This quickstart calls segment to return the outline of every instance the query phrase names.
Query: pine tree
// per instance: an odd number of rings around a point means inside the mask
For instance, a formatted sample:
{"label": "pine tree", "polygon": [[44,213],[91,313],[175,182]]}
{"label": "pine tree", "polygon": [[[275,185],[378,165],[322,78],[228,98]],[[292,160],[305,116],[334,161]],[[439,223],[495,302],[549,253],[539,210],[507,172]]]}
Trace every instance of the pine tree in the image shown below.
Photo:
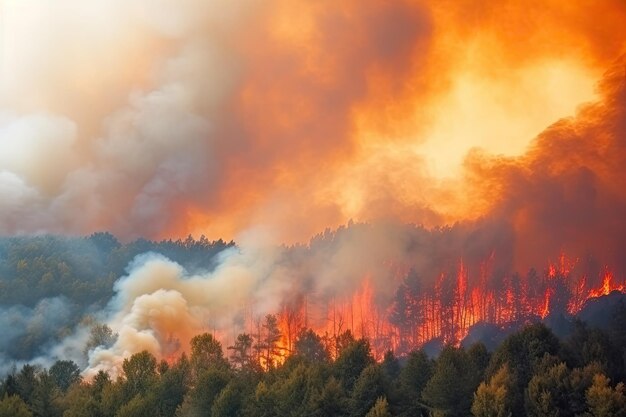
{"label": "pine tree", "polygon": [[243,369],[247,367],[251,364],[252,357],[251,356],[251,351],[253,344],[254,339],[248,333],[244,333],[238,335],[236,340],[233,346],[229,346],[227,349],[232,351],[230,358],[231,362],[239,369]]}
{"label": "pine tree", "polygon": [[0,417],[33,417],[33,415],[24,401],[18,396],[9,396],[5,395],[3,399],[0,402]]}
{"label": "pine tree", "polygon": [[593,379],[593,384],[587,391],[585,397],[591,416],[596,417],[609,417],[626,416],[626,401],[625,388],[623,383],[619,383],[615,388],[609,387],[610,379],[602,374],[596,374]]}
{"label": "pine tree", "polygon": [[364,417],[392,417],[391,413],[390,413],[387,401],[385,397],[379,397],[374,405],[370,410]]}
{"label": "pine tree", "polygon": [[508,366],[504,365],[491,379],[488,383],[482,382],[474,395],[474,400],[471,410],[473,415],[477,417],[509,417],[511,414],[511,390],[514,389],[514,381],[510,373]]}

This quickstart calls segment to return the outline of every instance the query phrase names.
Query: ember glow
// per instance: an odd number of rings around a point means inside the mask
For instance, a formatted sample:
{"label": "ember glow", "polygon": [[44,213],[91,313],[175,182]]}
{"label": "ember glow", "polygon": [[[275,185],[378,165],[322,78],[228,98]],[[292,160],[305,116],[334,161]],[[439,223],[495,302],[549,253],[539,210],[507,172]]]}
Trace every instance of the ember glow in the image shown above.
{"label": "ember glow", "polygon": [[89,366],[110,368],[136,349],[146,348],[162,358],[185,348],[185,341],[200,331],[211,330],[229,344],[240,330],[253,334],[265,314],[278,314],[282,349],[289,352],[299,328],[310,327],[330,340],[345,330],[370,338],[378,354],[391,347],[402,353],[434,339],[457,344],[475,323],[486,322],[499,326],[580,311],[588,299],[623,290],[626,273],[626,61],[626,5],[622,0],[498,2],[401,0],[294,1],[112,0],[0,0],[0,232],[5,234],[56,233],[77,235],[106,229],[125,239],[201,236],[236,240],[240,252],[222,254],[215,271],[188,271],[165,260],[138,259],[116,285],[116,295],[102,316],[121,337],[112,349],[92,352]]}
{"label": "ember glow", "polygon": [[[471,274],[461,260],[455,274],[441,273],[436,279],[433,287],[417,289],[421,282],[413,269],[404,275],[393,301],[385,308],[377,307],[368,277],[362,281],[362,287],[351,297],[341,300],[334,299],[319,311],[312,311],[301,298],[299,303],[279,312],[282,334],[281,345],[287,353],[291,351],[295,337],[295,329],[310,326],[320,335],[326,335],[329,351],[333,352],[333,341],[343,332],[348,330],[357,337],[367,338],[371,341],[374,353],[380,359],[389,348],[402,355],[433,340],[457,345],[466,337],[471,327],[479,323],[491,323],[503,328],[510,326],[519,326],[546,318],[551,314],[576,315],[590,299],[607,295],[614,291],[625,292],[624,280],[615,283],[612,272],[605,270],[600,277],[589,279],[578,270],[569,270],[550,263],[542,274],[533,270],[522,276],[517,274],[503,277],[497,288],[489,288],[486,284],[488,271],[483,267]],[[589,286],[588,282],[600,283],[595,287]]]}

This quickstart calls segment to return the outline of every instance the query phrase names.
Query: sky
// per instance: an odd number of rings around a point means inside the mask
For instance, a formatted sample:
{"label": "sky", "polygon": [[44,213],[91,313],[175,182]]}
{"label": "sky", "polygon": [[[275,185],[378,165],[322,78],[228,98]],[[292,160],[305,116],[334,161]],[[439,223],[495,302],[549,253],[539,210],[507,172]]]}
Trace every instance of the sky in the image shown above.
{"label": "sky", "polygon": [[543,132],[558,121],[576,119],[587,105],[605,100],[600,83],[624,51],[626,4],[621,0],[500,2],[380,0],[315,1],[259,0],[0,0],[1,23],[0,106],[0,234],[54,233],[85,234],[107,229],[124,239],[181,237],[204,234],[210,238],[241,239],[260,230],[265,239],[279,243],[303,242],[320,231],[354,221],[369,222],[387,219],[432,226],[477,219],[499,210],[506,191],[495,197],[491,167],[503,161],[528,162]]}

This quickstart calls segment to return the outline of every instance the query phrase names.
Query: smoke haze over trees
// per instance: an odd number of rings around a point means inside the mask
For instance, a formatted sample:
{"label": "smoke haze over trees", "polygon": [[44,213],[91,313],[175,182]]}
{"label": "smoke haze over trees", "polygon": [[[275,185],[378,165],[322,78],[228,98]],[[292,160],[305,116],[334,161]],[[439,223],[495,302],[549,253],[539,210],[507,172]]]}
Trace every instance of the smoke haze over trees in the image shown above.
{"label": "smoke haze over trees", "polygon": [[0,0],[0,416],[351,416],[625,416],[626,166],[626,6],[623,0],[580,2],[545,0],[482,2],[463,0],[237,0]]}
{"label": "smoke haze over trees", "polygon": [[[490,229],[482,223],[431,230],[419,226],[384,224],[353,224],[316,236],[308,244],[285,247],[260,247],[255,251],[222,241],[210,242],[206,238],[156,242],[139,240],[124,244],[106,232],[83,238],[48,236],[3,238],[0,242],[3,254],[0,277],[3,338],[3,368],[6,372],[12,364],[33,361],[47,365],[58,359],[73,359],[91,377],[100,369],[117,375],[129,353],[147,350],[160,360],[191,351],[187,343],[195,335],[210,329],[223,344],[236,347],[244,364],[244,351],[264,352],[266,364],[275,354],[292,351],[296,345],[296,336],[303,327],[312,327],[320,336],[334,338],[349,329],[355,336],[369,339],[373,355],[380,360],[387,349],[403,355],[422,345],[436,352],[443,344],[482,341],[491,349],[507,334],[526,323],[545,320],[560,334],[569,332],[571,317],[580,314],[597,323],[596,298],[624,289],[622,282],[592,259],[574,262],[564,257],[525,272],[515,272],[507,258],[500,259],[499,235],[488,236]],[[236,339],[237,333],[259,334],[271,328],[278,335],[254,342]],[[263,322],[268,314],[279,320],[271,323]],[[340,345],[329,349],[335,356]]]}

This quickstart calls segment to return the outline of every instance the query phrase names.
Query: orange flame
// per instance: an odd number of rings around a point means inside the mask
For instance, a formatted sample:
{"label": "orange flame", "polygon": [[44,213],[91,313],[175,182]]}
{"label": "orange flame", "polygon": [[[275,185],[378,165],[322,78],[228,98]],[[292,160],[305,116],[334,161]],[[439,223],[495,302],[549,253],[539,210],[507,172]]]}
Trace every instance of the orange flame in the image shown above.
{"label": "orange flame", "polygon": [[[561,254],[558,265],[549,264],[544,277],[537,282],[528,282],[522,277],[505,277],[499,289],[491,289],[486,286],[485,263],[480,269],[478,280],[473,281],[471,271],[464,262],[460,261],[455,275],[439,274],[432,287],[412,295],[411,308],[419,313],[409,324],[409,328],[399,328],[405,323],[391,324],[390,317],[392,309],[379,309],[374,288],[369,277],[364,278],[358,291],[348,298],[332,300],[319,311],[313,311],[302,299],[295,309],[284,308],[280,314],[280,327],[282,335],[279,345],[288,355],[292,352],[297,327],[303,328],[308,323],[319,334],[333,340],[344,331],[350,330],[355,337],[364,337],[370,340],[375,357],[381,358],[387,350],[392,349],[401,354],[411,349],[418,348],[433,339],[439,339],[443,342],[458,345],[468,334],[472,326],[480,322],[491,323],[501,327],[535,319],[544,319],[556,311],[566,314],[577,314],[589,299],[607,295],[613,291],[626,292],[626,286],[615,283],[613,273],[606,268],[599,287],[589,287],[587,277],[583,275],[574,280],[574,263]],[[309,320],[309,316],[323,317],[321,321]],[[277,363],[284,361],[284,357],[276,358]]]}
{"label": "orange flame", "polygon": [[598,288],[590,290],[588,298],[595,298],[607,295],[614,291],[625,292],[625,288],[624,284],[615,284],[613,281],[613,273],[607,269],[604,274],[602,285]]}

